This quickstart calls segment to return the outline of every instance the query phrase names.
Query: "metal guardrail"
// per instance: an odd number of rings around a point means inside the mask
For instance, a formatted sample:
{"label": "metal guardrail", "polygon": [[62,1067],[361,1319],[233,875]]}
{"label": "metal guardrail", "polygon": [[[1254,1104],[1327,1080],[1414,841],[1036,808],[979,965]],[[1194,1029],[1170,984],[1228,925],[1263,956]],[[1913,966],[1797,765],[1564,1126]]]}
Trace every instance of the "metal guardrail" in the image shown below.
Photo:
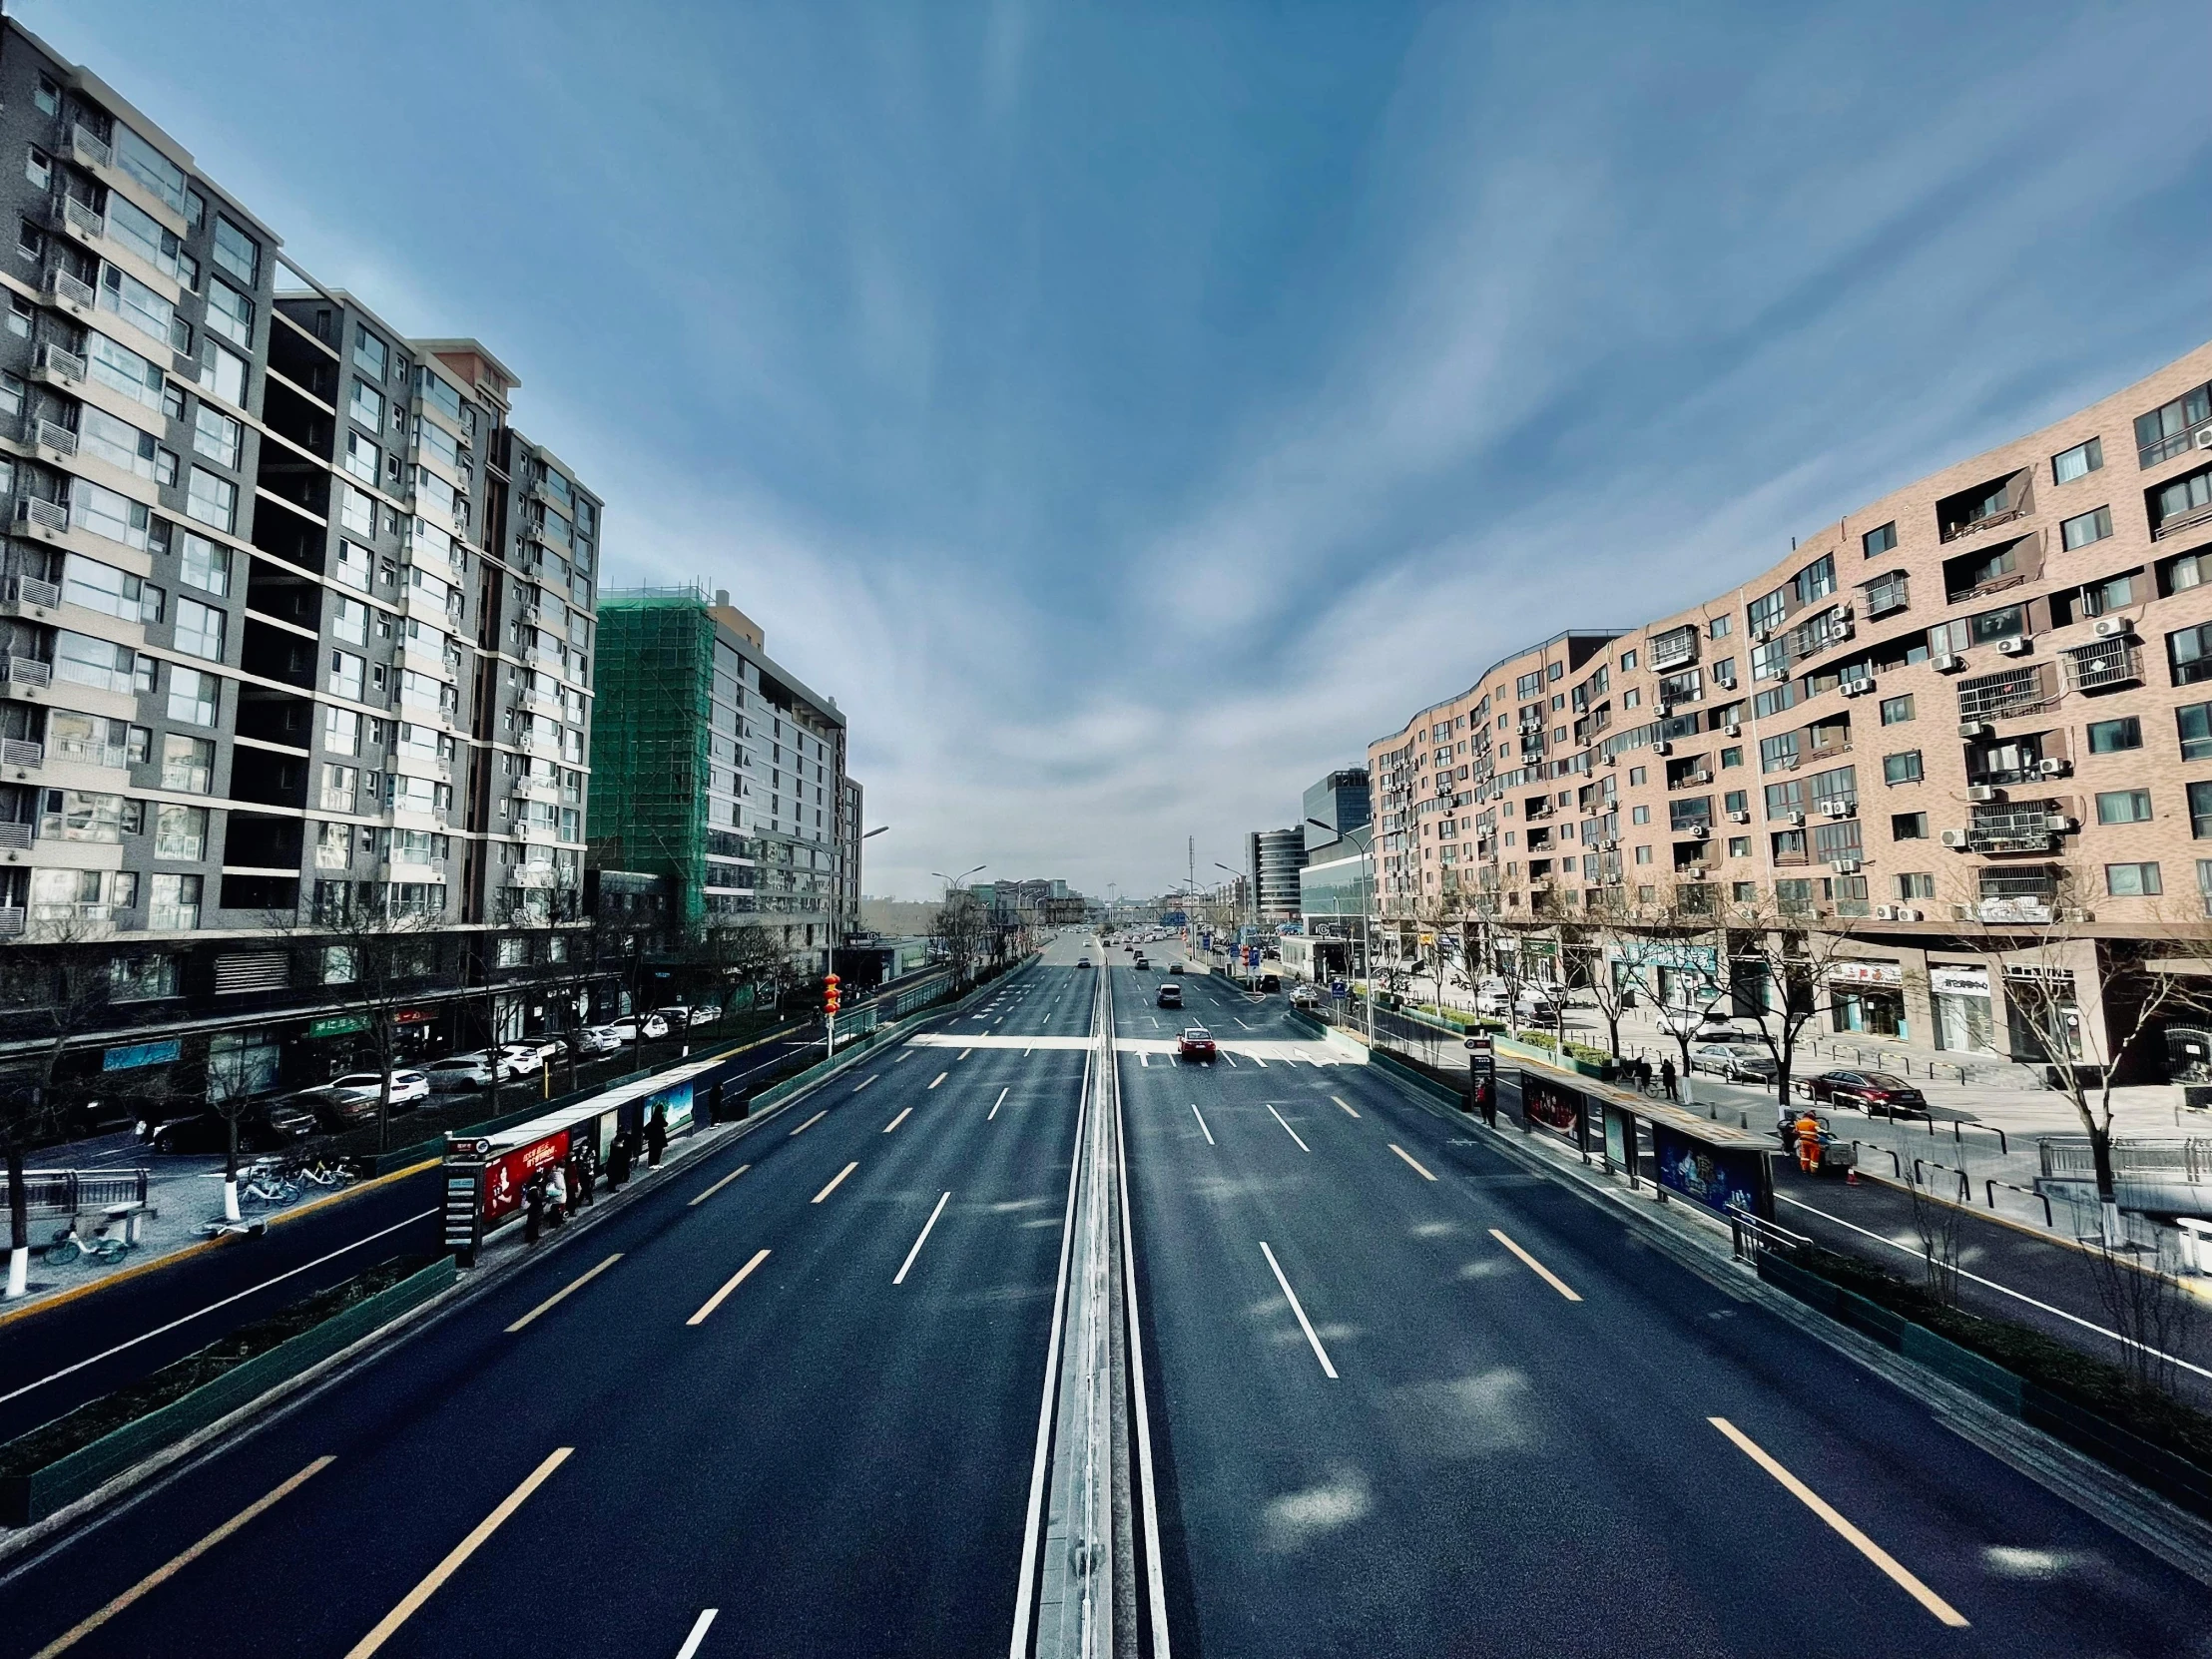
{"label": "metal guardrail", "polygon": [[1767,1221],[1748,1210],[1732,1209],[1727,1212],[1731,1228],[1734,1255],[1740,1260],[1753,1261],[1764,1251],[1778,1251],[1788,1256],[1812,1247],[1815,1240]]}
{"label": "metal guardrail", "polygon": [[[2113,1175],[2163,1176],[2190,1184],[2212,1183],[2212,1137],[2113,1140],[2109,1145]],[[2094,1179],[2095,1171],[2091,1146],[2086,1139],[2043,1137],[2038,1143],[2040,1174],[2051,1179]]]}
{"label": "metal guardrail", "polygon": [[1984,1180],[1986,1207],[1995,1210],[1994,1189],[2001,1186],[2041,1202],[2044,1212],[2046,1229],[2054,1229],[2053,1213],[2049,1196],[2039,1190],[2023,1187],[2010,1182],[1989,1178]]}
{"label": "metal guardrail", "polygon": [[1936,1161],[1915,1157],[1915,1186],[1927,1186],[1924,1169],[1941,1170],[1956,1178],[1959,1202],[1970,1205],[1970,1179],[1965,1170],[1946,1165]]}
{"label": "metal guardrail", "polygon": [[56,1170],[24,1172],[31,1217],[76,1216],[86,1211],[149,1201],[149,1172],[144,1166],[129,1170],[109,1172],[87,1172]]}

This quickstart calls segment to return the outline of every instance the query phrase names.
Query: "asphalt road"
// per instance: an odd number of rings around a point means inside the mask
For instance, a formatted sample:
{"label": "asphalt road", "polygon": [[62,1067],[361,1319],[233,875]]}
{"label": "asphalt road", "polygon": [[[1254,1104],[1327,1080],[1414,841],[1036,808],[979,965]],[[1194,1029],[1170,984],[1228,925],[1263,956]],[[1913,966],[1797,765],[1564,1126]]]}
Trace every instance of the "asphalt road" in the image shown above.
{"label": "asphalt road", "polygon": [[[1162,1483],[1179,1651],[1209,1655],[1547,1654],[2170,1654],[2207,1652],[2208,1593],[1942,1426],[1927,1408],[1751,1304],[1738,1302],[1642,1244],[1604,1212],[1483,1147],[1362,1066],[1138,1064],[1120,1067]],[[1948,1626],[1710,1420],[1719,1416],[1874,1543],[1966,1628]],[[1265,1014],[1215,980],[1188,980],[1189,1013],[1227,1038],[1284,1036],[1276,997]],[[1116,969],[1121,1029],[1149,1036],[1149,975]]]}
{"label": "asphalt road", "polygon": [[[1938,1424],[1926,1407],[1636,1242],[1612,1218],[1491,1152],[1364,1067],[1296,1061],[1280,997],[1256,1003],[1205,975],[1187,975],[1184,1015],[1150,1006],[1157,975],[1114,969],[1120,1030],[1155,1042],[1202,1021],[1229,1044],[1221,1065],[1194,1067],[1148,1049],[1119,1060],[1176,1654],[2205,1654],[2212,1597]],[[1068,966],[1070,942],[933,1041],[893,1047],[600,1218],[366,1367],[0,1579],[0,1632],[32,1655],[261,1499],[282,1494],[65,1649],[71,1654],[745,1655],[1004,1652],[1012,1616],[1094,976]]]}

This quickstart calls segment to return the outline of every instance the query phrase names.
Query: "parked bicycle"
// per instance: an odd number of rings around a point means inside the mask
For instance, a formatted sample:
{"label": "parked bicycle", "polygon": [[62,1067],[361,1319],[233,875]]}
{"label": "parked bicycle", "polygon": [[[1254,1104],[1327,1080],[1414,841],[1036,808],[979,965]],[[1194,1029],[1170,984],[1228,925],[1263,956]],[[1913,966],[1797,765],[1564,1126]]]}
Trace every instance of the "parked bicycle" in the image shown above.
{"label": "parked bicycle", "polygon": [[130,1251],[127,1216],[109,1216],[89,1240],[83,1236],[75,1217],[44,1249],[44,1259],[49,1265],[63,1266],[86,1260],[104,1264],[121,1260]]}
{"label": "parked bicycle", "polygon": [[241,1178],[240,1195],[241,1201],[276,1204],[287,1204],[298,1196],[298,1186],[285,1177],[278,1166],[265,1161],[256,1164],[247,1170]]}
{"label": "parked bicycle", "polygon": [[333,1189],[348,1184],[353,1178],[353,1171],[345,1162],[319,1156],[293,1169],[290,1173],[293,1178],[326,1189]]}

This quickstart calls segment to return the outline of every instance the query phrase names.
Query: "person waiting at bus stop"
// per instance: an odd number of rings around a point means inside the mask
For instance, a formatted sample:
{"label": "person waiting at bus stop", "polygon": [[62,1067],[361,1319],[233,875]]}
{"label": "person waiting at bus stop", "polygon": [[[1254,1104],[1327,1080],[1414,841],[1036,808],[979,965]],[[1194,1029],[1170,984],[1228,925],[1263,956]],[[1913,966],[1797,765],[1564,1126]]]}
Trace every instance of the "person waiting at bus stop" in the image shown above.
{"label": "person waiting at bus stop", "polygon": [[1824,1138],[1823,1126],[1812,1108],[1808,1106],[1802,1110],[1793,1127],[1800,1170],[1808,1174],[1817,1174],[1821,1167]]}

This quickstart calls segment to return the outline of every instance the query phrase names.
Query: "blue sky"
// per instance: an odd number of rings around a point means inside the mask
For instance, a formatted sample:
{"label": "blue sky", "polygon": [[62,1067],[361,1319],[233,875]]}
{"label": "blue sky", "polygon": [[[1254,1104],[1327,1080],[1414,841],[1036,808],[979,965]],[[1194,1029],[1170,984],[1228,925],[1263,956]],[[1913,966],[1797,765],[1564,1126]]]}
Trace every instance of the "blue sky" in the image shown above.
{"label": "blue sky", "polygon": [[920,897],[935,869],[1064,875],[1089,890],[1147,891],[1240,854],[1242,830],[1296,821],[1302,788],[1516,646],[1564,627],[1630,623],[1729,584],[1865,499],[2085,403],[2212,336],[2212,133],[2202,113],[2212,11],[2184,6],[1695,5],[888,5],[288,4],[18,0],[23,22],[118,86],[285,237],[288,254],[416,334],[474,333],[523,377],[516,418],[607,495],[611,579],[723,586],[768,629],[770,652],[847,712],[871,826],[869,891]]}

